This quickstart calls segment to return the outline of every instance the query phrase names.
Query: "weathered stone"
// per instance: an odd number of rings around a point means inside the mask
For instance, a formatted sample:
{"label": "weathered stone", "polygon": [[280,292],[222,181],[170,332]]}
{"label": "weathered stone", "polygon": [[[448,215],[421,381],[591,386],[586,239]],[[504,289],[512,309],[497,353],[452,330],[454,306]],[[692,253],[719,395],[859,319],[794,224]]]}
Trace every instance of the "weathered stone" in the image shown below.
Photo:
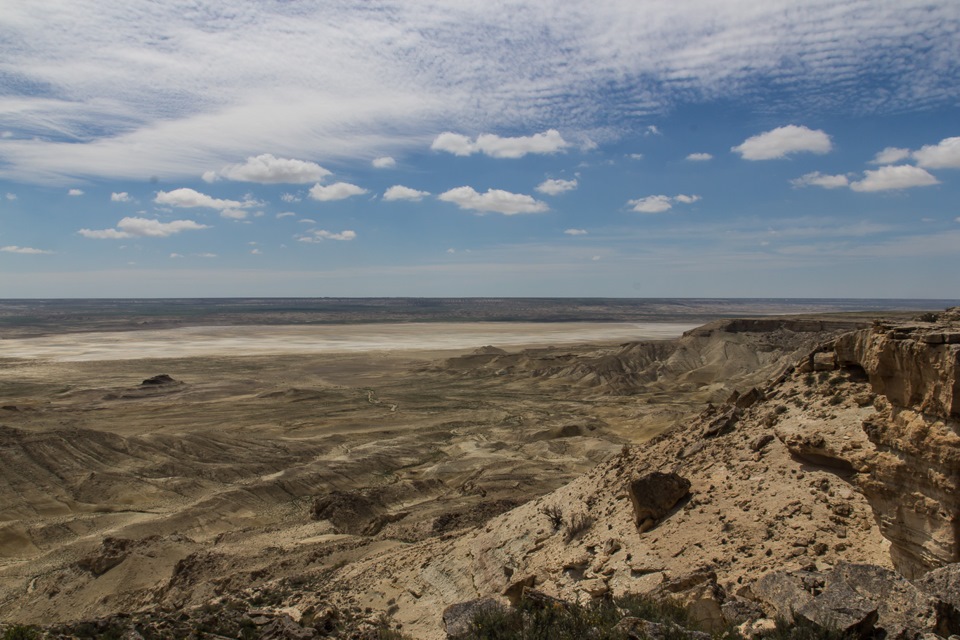
{"label": "weathered stone", "polygon": [[835,629],[846,635],[864,639],[870,636],[879,617],[878,609],[875,603],[859,594],[847,584],[839,583],[829,586],[820,594],[799,608],[794,614],[796,619],[803,620],[825,630]]}
{"label": "weathered stone", "polygon": [[737,596],[728,597],[721,605],[721,611],[726,624],[731,625],[740,625],[746,622],[752,621],[764,618],[764,612],[758,603]]}
{"label": "weathered stone", "polygon": [[936,632],[942,636],[946,636],[950,634],[960,634],[960,563],[954,563],[931,571],[914,581],[914,585],[928,596],[935,598],[937,602],[938,616]]}
{"label": "weathered stone", "polygon": [[771,434],[764,434],[757,437],[752,441],[750,446],[753,451],[757,452],[763,449],[771,442],[775,439],[775,436]]}
{"label": "weathered stone", "polygon": [[507,598],[512,606],[518,606],[522,598],[525,589],[533,587],[535,583],[536,579],[535,575],[528,575],[521,579],[514,581],[503,590],[502,595]]}
{"label": "weathered stone", "polygon": [[832,371],[837,368],[836,355],[834,352],[821,352],[813,355],[812,364],[812,369],[815,371]]}
{"label": "weathered stone", "polygon": [[780,617],[789,622],[793,621],[794,612],[813,600],[814,596],[809,586],[804,584],[803,577],[811,575],[807,572],[801,572],[791,573],[779,571],[766,574],[750,586],[752,594],[771,618]]}
{"label": "weathered stone", "polygon": [[662,518],[681,500],[688,495],[691,484],[688,480],[674,473],[665,473],[655,472],[632,480],[627,487],[632,503],[636,525],[641,533],[650,529]]}
{"label": "weathered stone", "polygon": [[690,630],[672,623],[656,623],[635,617],[624,617],[614,628],[615,633],[624,635],[630,640],[667,640],[682,637],[691,640],[709,640],[712,636],[703,632]]}

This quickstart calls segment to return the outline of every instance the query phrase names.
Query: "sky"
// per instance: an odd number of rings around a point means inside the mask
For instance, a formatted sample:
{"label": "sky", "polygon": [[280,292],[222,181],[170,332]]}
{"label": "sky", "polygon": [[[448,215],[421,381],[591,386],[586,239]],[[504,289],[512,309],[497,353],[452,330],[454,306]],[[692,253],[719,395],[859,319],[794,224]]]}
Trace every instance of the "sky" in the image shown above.
{"label": "sky", "polygon": [[486,1],[420,0],[225,1],[5,0],[0,16],[0,298],[91,297],[387,296],[823,297],[960,299],[960,4],[954,0],[698,0]]}

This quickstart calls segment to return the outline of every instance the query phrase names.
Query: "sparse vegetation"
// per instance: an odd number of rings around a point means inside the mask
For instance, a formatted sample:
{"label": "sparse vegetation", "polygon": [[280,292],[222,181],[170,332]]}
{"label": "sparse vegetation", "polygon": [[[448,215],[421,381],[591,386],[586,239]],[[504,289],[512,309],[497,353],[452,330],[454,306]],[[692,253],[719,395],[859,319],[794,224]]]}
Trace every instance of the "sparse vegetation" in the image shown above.
{"label": "sparse vegetation", "polygon": [[35,640],[40,637],[36,629],[30,626],[22,625],[15,625],[8,628],[3,632],[2,640]]}
{"label": "sparse vegetation", "polygon": [[456,640],[578,640],[585,638],[600,640],[624,640],[630,636],[626,628],[616,626],[625,618],[636,618],[665,625],[664,640],[678,640],[690,636],[690,624],[684,607],[671,601],[660,601],[639,595],[628,595],[621,598],[597,600],[586,605],[567,603],[547,606],[537,603],[527,603],[518,608],[498,607],[486,607],[478,611],[466,633],[452,637]]}
{"label": "sparse vegetation", "polygon": [[566,528],[564,536],[565,541],[569,543],[592,526],[595,521],[594,517],[581,511],[572,515],[566,524]]}
{"label": "sparse vegetation", "polygon": [[540,512],[547,516],[554,530],[558,530],[564,525],[564,515],[562,509],[556,505],[548,505],[541,508]]}

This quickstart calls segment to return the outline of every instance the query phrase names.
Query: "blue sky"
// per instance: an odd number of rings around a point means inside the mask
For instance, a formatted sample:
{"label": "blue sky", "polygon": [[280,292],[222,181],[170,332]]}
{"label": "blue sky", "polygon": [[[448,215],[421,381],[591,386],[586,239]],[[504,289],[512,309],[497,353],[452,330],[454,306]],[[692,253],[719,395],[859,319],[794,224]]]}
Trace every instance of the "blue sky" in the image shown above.
{"label": "blue sky", "polygon": [[377,296],[868,297],[960,298],[960,4],[953,1],[687,1],[391,2],[8,2],[0,14],[0,297]]}

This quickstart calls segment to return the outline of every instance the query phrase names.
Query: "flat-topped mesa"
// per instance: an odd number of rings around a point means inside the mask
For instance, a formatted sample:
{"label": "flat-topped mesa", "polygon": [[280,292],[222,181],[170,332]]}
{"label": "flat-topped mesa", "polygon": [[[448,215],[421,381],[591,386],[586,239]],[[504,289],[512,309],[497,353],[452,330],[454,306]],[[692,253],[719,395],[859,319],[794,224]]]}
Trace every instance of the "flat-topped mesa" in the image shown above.
{"label": "flat-topped mesa", "polygon": [[875,454],[860,460],[858,483],[874,509],[881,532],[891,543],[891,558],[898,570],[910,579],[946,563],[960,562],[960,308],[954,308],[940,314],[932,314],[912,323],[875,323],[872,328],[847,334],[834,342],[837,367],[863,369],[879,399],[875,404],[877,412],[863,421],[863,430],[876,448]]}

